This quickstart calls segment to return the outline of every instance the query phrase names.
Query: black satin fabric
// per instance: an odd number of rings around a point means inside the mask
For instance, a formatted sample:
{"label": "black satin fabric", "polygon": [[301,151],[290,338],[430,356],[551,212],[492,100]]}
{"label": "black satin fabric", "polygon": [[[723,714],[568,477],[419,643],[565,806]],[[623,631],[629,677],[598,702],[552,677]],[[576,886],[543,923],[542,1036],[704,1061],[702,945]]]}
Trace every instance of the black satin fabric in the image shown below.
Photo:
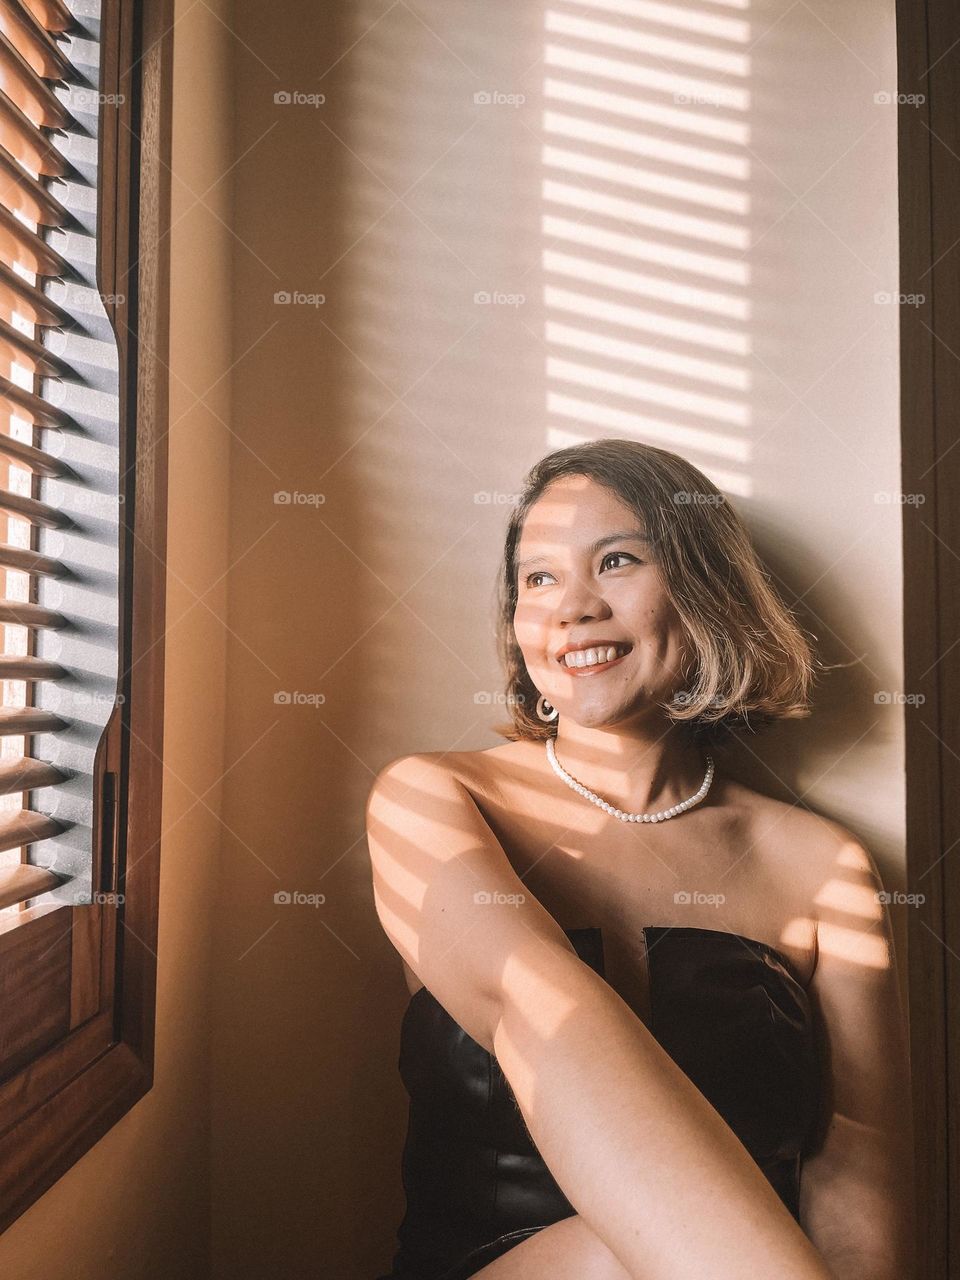
{"label": "black satin fabric", "polygon": [[[410,1098],[408,1130],[401,1163],[407,1210],[397,1233],[399,1245],[388,1280],[465,1280],[540,1229],[575,1213],[538,1154],[500,1065],[449,1016],[425,987],[411,998],[402,1025],[399,1069]],[[820,1092],[819,1061],[809,1000],[787,957],[767,944],[732,933],[688,927],[646,926],[651,1033],[735,1132],[796,1219],[802,1154],[815,1125]],[[566,931],[579,956],[604,977],[602,935],[599,927]]]}

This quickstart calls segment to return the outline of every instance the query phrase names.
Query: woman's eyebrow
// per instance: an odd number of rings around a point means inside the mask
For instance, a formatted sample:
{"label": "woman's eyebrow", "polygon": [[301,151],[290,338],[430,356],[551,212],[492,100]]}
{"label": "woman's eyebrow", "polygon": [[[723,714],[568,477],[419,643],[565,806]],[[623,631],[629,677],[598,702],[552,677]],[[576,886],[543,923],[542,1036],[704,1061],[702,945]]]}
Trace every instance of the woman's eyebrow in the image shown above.
{"label": "woman's eyebrow", "polygon": [[[610,544],[625,541],[638,541],[650,546],[649,540],[642,530],[625,530],[601,537],[587,547],[587,553],[591,557]],[[538,564],[546,564],[550,558],[545,554],[526,558],[517,564],[517,574]]]}

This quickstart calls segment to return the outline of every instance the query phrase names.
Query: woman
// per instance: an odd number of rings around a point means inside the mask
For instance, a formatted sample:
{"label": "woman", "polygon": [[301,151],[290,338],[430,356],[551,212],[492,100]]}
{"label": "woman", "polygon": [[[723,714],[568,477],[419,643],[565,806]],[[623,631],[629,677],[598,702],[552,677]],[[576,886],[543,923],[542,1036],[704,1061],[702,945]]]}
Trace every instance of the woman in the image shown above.
{"label": "woman", "polygon": [[682,457],[631,441],[603,440],[554,452],[532,469],[508,529],[502,568],[500,635],[511,721],[498,748],[404,756],[378,774],[367,804],[367,823],[377,915],[403,963],[411,998],[403,1024],[400,1067],[412,1103],[403,1167],[407,1203],[391,1280],[676,1280],[680,1277],[798,1280],[904,1280],[911,1264],[909,1076],[891,932],[874,859],[841,825],[735,783],[713,756],[727,734],[806,713],[814,665],[806,640],[765,576],[741,520],[716,487]]}

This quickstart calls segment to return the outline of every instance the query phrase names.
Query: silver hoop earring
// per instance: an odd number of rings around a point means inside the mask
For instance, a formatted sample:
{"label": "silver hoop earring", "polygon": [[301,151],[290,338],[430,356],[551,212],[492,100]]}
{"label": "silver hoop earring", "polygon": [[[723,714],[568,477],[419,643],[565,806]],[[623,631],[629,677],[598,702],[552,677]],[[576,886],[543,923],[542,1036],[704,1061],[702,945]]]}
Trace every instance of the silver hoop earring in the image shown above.
{"label": "silver hoop earring", "polygon": [[558,710],[546,701],[545,697],[541,694],[538,699],[536,706],[536,711],[539,718],[543,721],[548,723],[554,721],[558,715]]}

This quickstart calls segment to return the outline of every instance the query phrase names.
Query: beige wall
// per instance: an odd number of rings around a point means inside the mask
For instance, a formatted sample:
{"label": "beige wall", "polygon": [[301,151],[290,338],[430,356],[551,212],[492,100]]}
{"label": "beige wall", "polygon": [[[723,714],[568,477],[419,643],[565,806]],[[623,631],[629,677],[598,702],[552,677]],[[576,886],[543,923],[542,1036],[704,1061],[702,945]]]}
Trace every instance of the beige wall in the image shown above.
{"label": "beige wall", "polygon": [[[177,6],[169,638],[157,1082],[153,1091],[0,1240],[0,1271],[34,1280],[111,1276],[370,1280],[386,1268],[402,1203],[398,1164],[406,1113],[395,1066],[405,987],[372,908],[362,806],[375,770],[401,752],[493,745],[499,684],[490,609],[507,497],[538,456],[567,441],[623,434],[682,451],[738,501],[773,572],[832,662],[852,663],[824,681],[813,722],[780,729],[737,756],[733,767],[760,788],[802,800],[850,825],[872,846],[891,887],[902,887],[902,709],[874,703],[877,690],[901,691],[899,507],[873,498],[897,489],[897,312],[873,295],[896,290],[895,114],[872,97],[895,84],[893,6],[873,0],[816,15],[809,5],[732,8],[709,38],[682,29],[697,7],[677,4],[673,28],[627,19],[632,0],[558,7],[416,3],[197,5]],[[673,92],[704,92],[723,73],[733,110],[672,102]],[[274,102],[276,92],[327,95],[323,106]],[[275,903],[279,891],[325,895],[321,905]],[[525,94],[525,103],[474,103],[475,93]],[[524,295],[522,305],[475,302],[477,292]],[[321,306],[274,301],[291,292],[325,295]],[[278,491],[324,498],[277,504]],[[325,700],[275,702],[291,692]]]}
{"label": "beige wall", "polygon": [[[406,751],[492,745],[500,708],[474,700],[500,687],[492,638],[491,592],[509,495],[530,463],[556,444],[604,435],[629,435],[680,450],[726,488],[750,522],[763,553],[831,662],[853,662],[823,681],[815,719],[760,740],[735,765],[755,785],[823,809],[865,837],[896,887],[903,857],[902,709],[873,702],[876,690],[900,691],[900,511],[873,495],[898,489],[896,308],[873,299],[897,288],[895,112],[873,98],[895,85],[893,5],[730,7],[709,38],[682,29],[698,6],[678,4],[674,27],[627,20],[629,0],[578,6],[448,4],[447,0],[270,7],[237,0],[234,431],[231,477],[227,758],[242,757],[225,780],[226,843],[213,1010],[213,1167],[215,1276],[375,1276],[385,1267],[400,1207],[398,1159],[406,1113],[395,1064],[405,994],[397,961],[374,919],[363,835],[363,801],[375,770]],[[674,103],[670,94],[708,90],[722,72],[731,110]],[[273,905],[276,890],[326,894],[323,906]],[[324,695],[322,705],[274,705],[276,690]],[[324,496],[322,504],[274,505],[279,490]],[[322,305],[273,303],[281,291],[326,295]],[[526,295],[522,305],[475,303],[478,291]],[[273,102],[275,92],[327,95],[324,105]],[[526,95],[524,104],[473,102],[480,92]]]}
{"label": "beige wall", "polygon": [[182,16],[176,29],[173,182],[170,482],[166,664],[165,757],[155,1080],[153,1089],[0,1238],[0,1275],[19,1280],[199,1280],[209,1276],[209,1030],[211,922],[215,912],[223,742],[225,639],[226,510],[228,503],[229,399],[230,331],[223,319],[228,303],[230,256],[228,186],[218,185],[194,202],[228,166],[229,113],[222,108],[230,93],[232,42],[220,19],[228,6],[213,0]]}

